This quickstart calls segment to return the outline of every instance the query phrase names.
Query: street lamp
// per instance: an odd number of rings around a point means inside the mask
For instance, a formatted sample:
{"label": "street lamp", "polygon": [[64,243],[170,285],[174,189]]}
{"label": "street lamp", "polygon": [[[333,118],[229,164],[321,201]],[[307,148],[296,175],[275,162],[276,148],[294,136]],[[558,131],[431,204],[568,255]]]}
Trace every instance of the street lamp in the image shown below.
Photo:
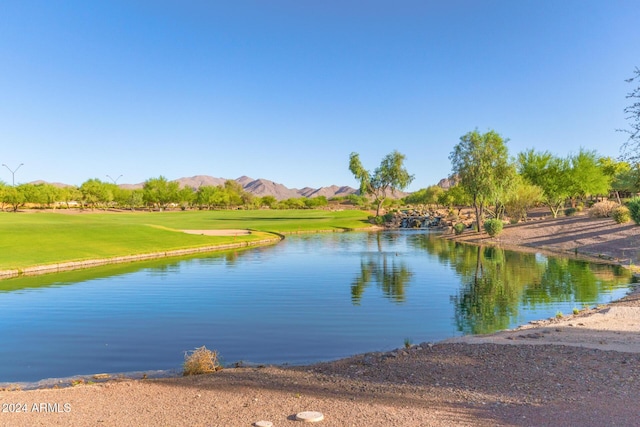
{"label": "street lamp", "polygon": [[12,174],[12,186],[15,186],[15,174],[20,167],[24,165],[23,164],[22,162],[20,165],[13,170],[6,165],[7,164],[2,164],[2,166],[6,167]]}
{"label": "street lamp", "polygon": [[117,181],[123,176],[122,174],[120,175],[115,179],[113,179],[110,175],[106,175],[112,182],[113,180],[114,185],[117,185]]}

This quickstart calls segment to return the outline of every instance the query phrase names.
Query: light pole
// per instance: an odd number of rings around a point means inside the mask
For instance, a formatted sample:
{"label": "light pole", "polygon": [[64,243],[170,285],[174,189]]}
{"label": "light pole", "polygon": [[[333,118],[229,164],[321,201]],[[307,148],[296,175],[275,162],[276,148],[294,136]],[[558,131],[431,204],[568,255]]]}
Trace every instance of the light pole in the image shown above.
{"label": "light pole", "polygon": [[20,167],[24,165],[23,164],[22,162],[20,165],[13,170],[6,165],[7,164],[2,164],[2,166],[6,167],[12,174],[12,186],[15,186],[15,174]]}
{"label": "light pole", "polygon": [[117,181],[123,176],[122,174],[120,175],[115,179],[114,179],[109,175],[105,175],[110,179],[111,179],[112,182],[113,180],[114,185],[117,185]]}

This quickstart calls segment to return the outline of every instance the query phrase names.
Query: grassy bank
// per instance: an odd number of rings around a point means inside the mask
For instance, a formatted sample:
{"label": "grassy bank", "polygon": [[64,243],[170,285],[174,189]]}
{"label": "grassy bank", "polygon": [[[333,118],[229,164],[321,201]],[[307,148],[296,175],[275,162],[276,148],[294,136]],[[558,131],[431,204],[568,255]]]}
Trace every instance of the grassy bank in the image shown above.
{"label": "grassy bank", "polygon": [[[74,214],[59,212],[0,213],[0,270],[22,269],[28,267],[66,262],[126,256],[229,244],[239,242],[263,240],[271,233],[307,232],[325,230],[342,230],[366,227],[367,212],[355,211],[334,212],[310,210],[288,211],[203,211],[107,213],[83,212]],[[251,235],[225,236],[213,236],[186,234],[180,231],[185,229],[198,230],[237,229],[254,229]]]}

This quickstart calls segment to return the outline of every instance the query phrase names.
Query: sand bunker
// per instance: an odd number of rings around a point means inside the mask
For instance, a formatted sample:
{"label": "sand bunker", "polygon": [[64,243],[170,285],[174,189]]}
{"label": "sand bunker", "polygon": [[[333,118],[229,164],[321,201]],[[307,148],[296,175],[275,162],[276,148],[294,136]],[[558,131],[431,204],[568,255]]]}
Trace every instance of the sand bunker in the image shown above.
{"label": "sand bunker", "polygon": [[192,234],[214,236],[229,236],[248,235],[252,233],[248,230],[244,229],[219,229],[217,230],[180,230],[183,232],[188,234]]}

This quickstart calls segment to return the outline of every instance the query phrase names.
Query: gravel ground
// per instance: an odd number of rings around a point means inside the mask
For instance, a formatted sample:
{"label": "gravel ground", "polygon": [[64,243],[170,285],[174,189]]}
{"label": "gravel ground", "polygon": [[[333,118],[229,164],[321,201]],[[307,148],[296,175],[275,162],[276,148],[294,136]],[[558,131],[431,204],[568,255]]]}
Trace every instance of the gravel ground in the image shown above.
{"label": "gravel ground", "polygon": [[[464,337],[440,343],[426,343],[392,352],[364,354],[333,362],[301,367],[247,367],[226,369],[215,374],[192,377],[139,380],[125,379],[58,389],[0,390],[0,425],[15,426],[185,426],[250,426],[259,421],[271,421],[274,426],[301,425],[294,415],[302,411],[321,411],[326,418],[317,425],[330,426],[574,426],[630,426],[639,424],[637,401],[640,391],[640,295],[634,294],[620,301],[559,320],[541,321],[518,329],[480,337]],[[623,239],[608,239],[602,228],[599,239],[611,247]],[[556,231],[551,225],[534,230],[538,238],[545,227],[550,236]],[[575,226],[592,226],[586,217]],[[635,238],[635,228],[629,228],[628,238]],[[508,228],[502,242],[510,240]]]}

